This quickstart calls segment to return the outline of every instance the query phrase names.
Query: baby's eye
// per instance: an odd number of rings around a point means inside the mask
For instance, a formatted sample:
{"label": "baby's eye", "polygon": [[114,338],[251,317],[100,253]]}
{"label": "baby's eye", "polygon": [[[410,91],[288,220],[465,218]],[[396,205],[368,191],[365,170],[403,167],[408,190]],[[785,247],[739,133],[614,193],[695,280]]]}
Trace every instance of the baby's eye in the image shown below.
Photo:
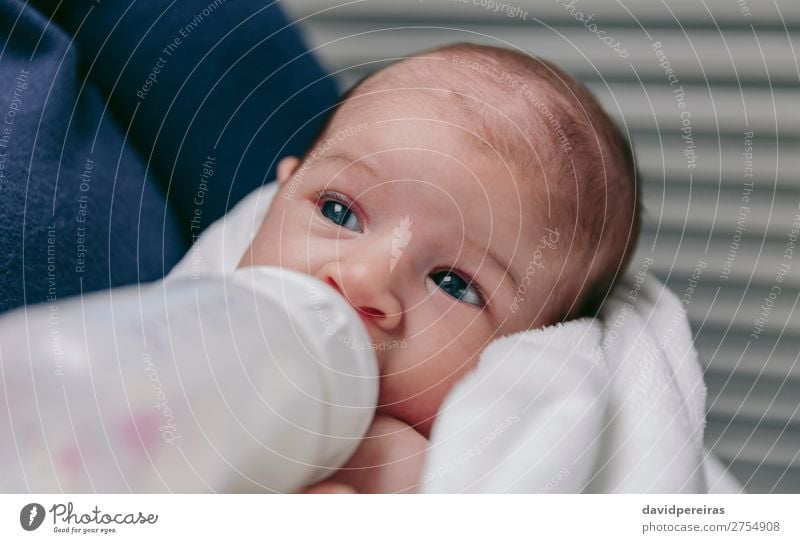
{"label": "baby's eye", "polygon": [[320,208],[322,215],[332,222],[338,225],[356,232],[361,232],[361,226],[355,213],[346,205],[334,199],[323,199],[320,204]]}
{"label": "baby's eye", "polygon": [[449,295],[463,302],[478,306],[483,306],[484,302],[476,287],[451,270],[445,270],[431,273],[429,278],[440,288]]}

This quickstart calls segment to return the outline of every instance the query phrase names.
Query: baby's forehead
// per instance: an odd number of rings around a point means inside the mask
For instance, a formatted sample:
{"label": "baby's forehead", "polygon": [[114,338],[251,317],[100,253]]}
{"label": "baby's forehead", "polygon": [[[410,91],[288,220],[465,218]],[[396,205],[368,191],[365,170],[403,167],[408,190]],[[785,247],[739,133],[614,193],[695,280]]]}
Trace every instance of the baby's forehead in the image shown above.
{"label": "baby's forehead", "polygon": [[394,107],[426,108],[439,118],[455,120],[470,128],[486,145],[507,155],[507,159],[516,161],[545,154],[551,159],[563,154],[556,137],[569,124],[571,130],[580,130],[579,123],[571,122],[571,111],[561,93],[544,77],[531,70],[525,71],[504,63],[504,59],[485,52],[479,55],[461,51],[457,53],[439,51],[406,59],[382,70],[363,83],[363,92],[380,93],[384,98],[394,97],[394,101],[388,99],[384,105],[388,109]]}
{"label": "baby's forehead", "polygon": [[536,120],[530,104],[504,92],[478,74],[470,72],[465,76],[458,67],[439,61],[423,58],[407,60],[393,66],[365,81],[347,98],[334,118],[334,125],[350,125],[363,121],[381,123],[398,119],[423,119],[436,120],[455,128],[451,137],[458,139],[460,144],[470,145],[470,152],[489,157],[497,155],[510,164],[541,155],[548,142],[546,133]]}
{"label": "baby's forehead", "polygon": [[[431,143],[441,154],[417,154],[413,161],[448,163],[461,162],[480,178],[483,187],[470,183],[462,183],[461,191],[479,191],[498,183],[513,184],[515,199],[523,201],[521,213],[544,223],[553,211],[548,193],[557,187],[556,173],[563,158],[549,141],[549,134],[532,118],[537,116],[530,102],[521,95],[509,92],[484,70],[464,66],[462,59],[448,53],[435,52],[401,61],[385,69],[363,82],[344,103],[337,124],[346,125],[367,121],[385,131],[398,124],[397,119],[429,119],[441,121],[434,130],[433,123],[420,122],[422,136],[442,135],[437,142],[432,136],[426,143],[411,136],[401,144],[413,145]],[[549,96],[551,92],[543,87],[538,92],[541,97]],[[529,78],[529,88],[536,88],[536,82]],[[441,130],[441,126],[449,126],[451,130]],[[397,143],[392,141],[387,143],[387,148]],[[373,138],[374,131],[364,137]],[[553,107],[554,115],[559,111]]]}

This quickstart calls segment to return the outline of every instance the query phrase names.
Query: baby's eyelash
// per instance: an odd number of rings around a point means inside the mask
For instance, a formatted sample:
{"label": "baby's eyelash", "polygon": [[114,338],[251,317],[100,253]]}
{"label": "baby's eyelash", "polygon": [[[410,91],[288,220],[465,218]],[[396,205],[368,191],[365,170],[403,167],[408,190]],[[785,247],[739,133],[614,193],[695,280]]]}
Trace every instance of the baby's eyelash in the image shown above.
{"label": "baby's eyelash", "polygon": [[444,271],[458,275],[472,288],[473,288],[480,299],[480,305],[474,306],[483,309],[488,307],[488,299],[486,296],[484,291],[472,276],[455,267],[445,267],[436,271]]}
{"label": "baby's eyelash", "polygon": [[321,203],[322,201],[330,199],[338,202],[352,209],[354,208],[354,204],[352,200],[347,196],[337,191],[323,189],[316,192],[315,195],[315,200],[317,204]]}
{"label": "baby's eyelash", "polygon": [[320,212],[325,215],[323,208],[327,202],[333,202],[348,209],[349,216],[354,217],[358,224],[357,232],[364,233],[364,227],[366,224],[366,217],[362,212],[358,204],[350,197],[340,192],[333,190],[320,190],[315,193],[315,205]]}
{"label": "baby's eyelash", "polygon": [[481,301],[480,308],[486,308],[488,299],[479,284],[475,281],[473,277],[455,268],[452,270],[459,274],[467,281],[468,285],[474,288],[479,297]]}

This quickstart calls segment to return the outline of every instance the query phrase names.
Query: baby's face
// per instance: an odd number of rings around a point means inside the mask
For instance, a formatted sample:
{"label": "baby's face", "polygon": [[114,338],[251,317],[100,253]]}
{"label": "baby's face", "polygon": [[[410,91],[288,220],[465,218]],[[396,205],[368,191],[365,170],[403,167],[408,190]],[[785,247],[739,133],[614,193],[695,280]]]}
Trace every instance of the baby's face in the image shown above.
{"label": "baby's face", "polygon": [[[550,323],[552,270],[530,267],[537,241],[547,235],[544,224],[537,225],[534,217],[547,216],[534,210],[536,183],[519,179],[502,159],[469,130],[470,123],[432,107],[428,93],[403,91],[402,99],[392,92],[359,99],[357,107],[340,110],[331,126],[328,139],[321,141],[303,164],[296,157],[284,158],[277,169],[281,188],[240,265],[276,265],[309,274],[335,287],[358,311],[372,339],[381,374],[379,411],[409,423],[427,436],[435,416],[448,390],[477,363],[480,352],[495,337]],[[528,272],[528,283],[520,304],[518,288]]]}

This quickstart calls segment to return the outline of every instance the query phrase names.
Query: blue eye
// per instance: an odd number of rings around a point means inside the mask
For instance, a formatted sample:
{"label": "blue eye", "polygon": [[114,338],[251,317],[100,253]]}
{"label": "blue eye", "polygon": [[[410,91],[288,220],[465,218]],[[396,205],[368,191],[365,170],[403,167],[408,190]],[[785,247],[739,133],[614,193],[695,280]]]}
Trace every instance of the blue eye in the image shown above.
{"label": "blue eye", "polygon": [[451,270],[443,270],[445,271],[434,272],[429,276],[434,283],[447,294],[454,298],[467,303],[481,307],[485,304],[478,290],[467,281]]}
{"label": "blue eye", "polygon": [[361,232],[361,226],[355,213],[346,205],[339,201],[332,199],[323,199],[320,208],[322,215],[335,224],[356,232]]}

